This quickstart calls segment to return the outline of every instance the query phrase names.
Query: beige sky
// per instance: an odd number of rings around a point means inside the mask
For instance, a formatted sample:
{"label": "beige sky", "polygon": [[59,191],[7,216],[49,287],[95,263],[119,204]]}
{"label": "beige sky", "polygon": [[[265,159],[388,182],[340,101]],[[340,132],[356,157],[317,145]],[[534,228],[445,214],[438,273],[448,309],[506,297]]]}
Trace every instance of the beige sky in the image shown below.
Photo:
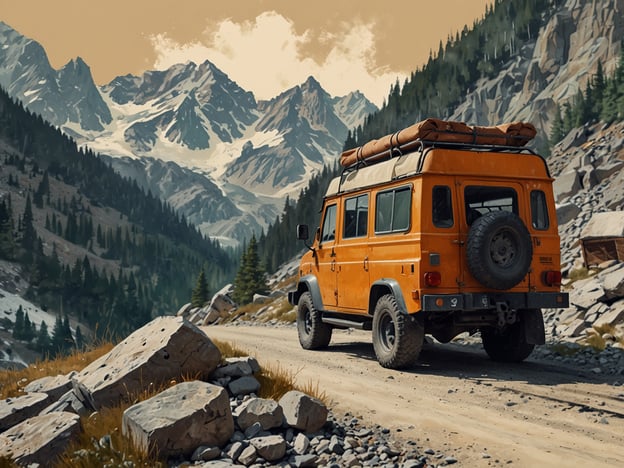
{"label": "beige sky", "polygon": [[439,43],[484,15],[485,7],[493,0],[310,0],[306,1],[294,0],[111,0],[104,2],[80,0],[0,0],[0,19],[24,35],[40,42],[46,50],[53,67],[58,68],[79,55],[89,64],[96,83],[105,85],[116,76],[129,73],[138,74],[151,69],[162,69],[179,62],[209,60],[245,89],[253,91],[258,99],[271,98],[287,88],[301,83],[310,75],[314,75],[331,95],[341,95],[358,88],[379,106],[397,78],[402,82],[408,74],[425,63],[431,50],[437,51]]}

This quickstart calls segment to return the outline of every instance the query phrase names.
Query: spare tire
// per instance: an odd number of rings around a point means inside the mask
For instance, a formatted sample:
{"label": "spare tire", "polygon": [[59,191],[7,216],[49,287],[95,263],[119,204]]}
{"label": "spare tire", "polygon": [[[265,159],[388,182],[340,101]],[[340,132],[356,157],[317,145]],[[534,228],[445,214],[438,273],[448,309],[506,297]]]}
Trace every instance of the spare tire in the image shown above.
{"label": "spare tire", "polygon": [[486,287],[501,290],[509,289],[518,284],[528,273],[532,260],[532,245],[529,232],[522,220],[512,212],[502,211],[494,211],[486,214],[475,220],[469,231],[466,250],[468,268],[473,277]]}

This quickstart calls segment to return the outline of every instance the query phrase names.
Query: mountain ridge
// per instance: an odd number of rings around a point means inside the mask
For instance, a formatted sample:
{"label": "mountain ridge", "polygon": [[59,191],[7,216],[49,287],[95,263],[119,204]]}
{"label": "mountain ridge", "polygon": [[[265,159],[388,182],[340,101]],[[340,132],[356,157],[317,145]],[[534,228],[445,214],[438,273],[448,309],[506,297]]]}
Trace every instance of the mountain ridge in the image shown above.
{"label": "mountain ridge", "polygon": [[[237,215],[225,217],[231,210],[219,211],[224,217],[216,218],[195,202],[185,203],[169,190],[161,190],[157,181],[141,183],[162,199],[181,209],[186,218],[194,220],[206,235],[219,237],[225,245],[234,245],[264,230],[282,207],[286,196],[294,197],[304,187],[310,176],[332,162],[341,149],[350,127],[361,124],[367,114],[377,109],[359,90],[337,98],[330,96],[313,76],[268,101],[257,101],[252,92],[244,90],[209,60],[176,64],[165,70],[149,70],[138,76],[130,74],[122,75],[99,87],[95,86],[88,65],[80,58],[73,59],[58,71],[51,67],[42,46],[2,23],[0,30],[0,62],[0,85],[7,87],[11,95],[22,100],[29,109],[40,114],[79,143],[104,155],[130,158],[112,163],[123,176],[136,177],[142,166],[137,157],[163,160],[162,171],[170,161],[179,165],[180,193],[201,192],[207,184],[198,184],[195,174],[200,174],[220,190],[206,190],[199,198],[208,203],[226,207],[225,198],[244,198],[244,209]],[[29,68],[16,68],[9,74],[8,69],[22,58],[26,47],[34,49]],[[45,103],[51,103],[52,111],[44,112]],[[37,101],[27,99],[36,94]],[[249,220],[260,213],[255,222]],[[83,91],[76,96],[75,89]]]}

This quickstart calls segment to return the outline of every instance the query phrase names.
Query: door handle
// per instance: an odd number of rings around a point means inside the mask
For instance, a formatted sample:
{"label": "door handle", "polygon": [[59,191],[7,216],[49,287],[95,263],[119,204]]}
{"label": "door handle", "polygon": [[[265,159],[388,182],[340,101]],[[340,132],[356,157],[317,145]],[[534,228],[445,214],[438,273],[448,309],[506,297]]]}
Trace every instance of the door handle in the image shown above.
{"label": "door handle", "polygon": [[365,257],[363,263],[363,267],[365,271],[368,271],[368,264],[369,260],[368,257]]}

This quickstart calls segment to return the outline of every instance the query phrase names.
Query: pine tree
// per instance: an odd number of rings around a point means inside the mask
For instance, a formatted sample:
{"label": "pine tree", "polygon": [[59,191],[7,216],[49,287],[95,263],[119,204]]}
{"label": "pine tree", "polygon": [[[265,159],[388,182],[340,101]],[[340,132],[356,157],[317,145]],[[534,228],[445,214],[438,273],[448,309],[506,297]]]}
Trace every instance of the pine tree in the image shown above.
{"label": "pine tree", "polygon": [[37,236],[33,223],[33,217],[32,206],[30,196],[28,193],[26,200],[25,209],[22,218],[22,246],[26,251],[30,253],[34,248]]}
{"label": "pine tree", "polygon": [[28,342],[30,342],[35,336],[36,330],[34,329],[34,325],[30,320],[28,313],[26,313],[24,317],[24,325],[22,339]]}
{"label": "pine tree", "polygon": [[193,289],[191,299],[191,307],[202,307],[208,302],[209,298],[209,293],[204,270],[202,267],[198,276],[195,288]]}
{"label": "pine tree", "polygon": [[41,354],[43,358],[49,353],[51,345],[51,339],[48,332],[48,328],[46,322],[42,320],[39,330],[37,334],[36,344],[36,348]]}
{"label": "pine tree", "polygon": [[13,229],[13,224],[12,211],[10,201],[10,195],[8,201],[2,200],[0,202],[0,258],[11,260],[15,258],[16,252],[16,247]]}
{"label": "pine tree", "polygon": [[59,354],[62,352],[64,344],[64,338],[63,334],[64,332],[63,327],[63,323],[60,315],[57,314],[52,334],[51,341],[51,347],[54,355]]}
{"label": "pine tree", "polygon": [[14,325],[12,334],[13,338],[20,340],[23,339],[24,333],[24,313],[21,304],[16,312],[16,317]]}
{"label": "pine tree", "polygon": [[561,141],[566,134],[564,127],[564,122],[561,113],[561,108],[558,104],[557,106],[554,117],[552,126],[549,140],[552,146]]}
{"label": "pine tree", "polygon": [[265,272],[260,262],[255,234],[251,239],[249,245],[242,256],[239,269],[234,282],[234,288],[233,297],[236,302],[243,304],[252,302],[254,294],[266,294],[268,288],[266,282]]}

